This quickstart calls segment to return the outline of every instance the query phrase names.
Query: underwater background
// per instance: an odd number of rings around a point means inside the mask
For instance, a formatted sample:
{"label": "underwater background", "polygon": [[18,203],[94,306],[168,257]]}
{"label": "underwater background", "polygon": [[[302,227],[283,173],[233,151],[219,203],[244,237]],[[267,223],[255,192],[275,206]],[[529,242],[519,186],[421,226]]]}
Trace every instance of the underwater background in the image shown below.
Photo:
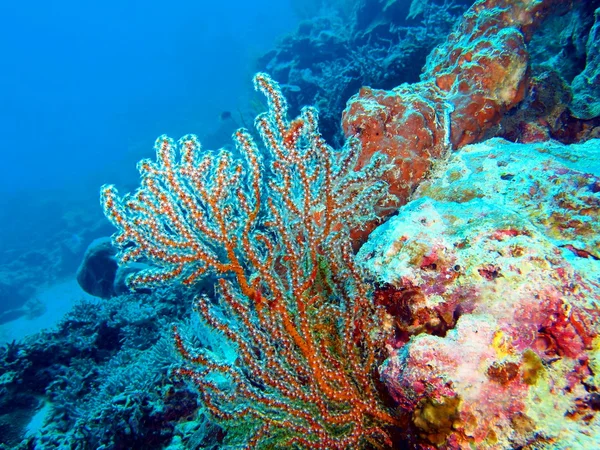
{"label": "underwater background", "polygon": [[0,449],[302,448],[529,449],[600,449],[600,1],[516,0],[257,0],[253,2],[9,2],[0,6],[3,62],[0,77],[2,175],[0,179]]}

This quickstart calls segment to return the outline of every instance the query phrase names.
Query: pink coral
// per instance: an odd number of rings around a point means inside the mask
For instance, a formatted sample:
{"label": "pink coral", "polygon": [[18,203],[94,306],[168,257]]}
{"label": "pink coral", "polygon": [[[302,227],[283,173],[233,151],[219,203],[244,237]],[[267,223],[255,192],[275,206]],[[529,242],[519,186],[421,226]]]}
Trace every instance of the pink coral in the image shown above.
{"label": "pink coral", "polygon": [[600,357],[600,266],[598,262],[600,221],[596,220],[598,195],[594,187],[598,175],[584,171],[600,162],[598,141],[571,147],[548,143],[522,146],[497,139],[465,148],[447,161],[444,169],[419,186],[412,201],[400,209],[400,214],[374,231],[357,256],[380,283],[374,299],[390,313],[397,332],[389,343],[390,356],[381,369],[382,379],[398,406],[410,417],[411,427],[407,435],[417,448],[483,448],[506,449],[542,442],[566,448],[584,436],[589,423],[599,424],[590,398],[600,387],[598,364]]}

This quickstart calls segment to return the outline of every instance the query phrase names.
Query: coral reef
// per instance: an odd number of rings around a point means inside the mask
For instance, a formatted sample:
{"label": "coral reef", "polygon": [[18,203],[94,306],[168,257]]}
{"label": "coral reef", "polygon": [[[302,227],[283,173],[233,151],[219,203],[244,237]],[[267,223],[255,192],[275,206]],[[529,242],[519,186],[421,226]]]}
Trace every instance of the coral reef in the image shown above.
{"label": "coral reef", "polygon": [[465,147],[437,169],[431,178],[420,185],[411,201],[399,210],[399,215],[375,230],[358,254],[358,261],[366,267],[379,285],[375,300],[387,308],[396,336],[387,343],[391,355],[381,367],[382,379],[398,404],[410,417],[409,439],[419,448],[482,448],[509,449],[529,445],[549,445],[553,448],[592,448],[600,437],[597,399],[600,347],[600,140],[569,146],[550,142],[526,145],[496,139]]}
{"label": "coral reef", "polygon": [[[167,444],[174,438],[187,443],[197,431],[180,422],[197,411],[197,394],[179,383],[174,383],[167,370],[179,360],[172,338],[172,321],[183,320],[188,316],[191,293],[173,288],[149,294],[129,294],[97,302],[81,302],[64,319],[56,329],[28,337],[22,342],[5,344],[0,349],[0,432],[2,436],[0,449],[101,448],[156,448]],[[185,324],[181,327],[196,331],[195,341],[209,347],[218,347],[218,342],[200,327]]]}
{"label": "coral reef", "polygon": [[437,47],[429,56],[419,83],[401,85],[390,91],[362,88],[359,93],[350,99],[343,115],[343,126],[346,136],[358,136],[361,141],[364,157],[367,162],[372,152],[383,151],[393,159],[397,169],[389,172],[386,178],[390,185],[390,192],[399,198],[395,206],[405,203],[409,195],[423,178],[433,162],[451,148],[458,148],[481,139],[490,127],[498,123],[504,113],[523,100],[527,78],[528,56],[526,44],[535,28],[557,2],[549,0],[544,2],[479,0],[467,12],[460,23],[443,44]]}
{"label": "coral reef", "polygon": [[[36,297],[40,290],[67,277],[72,277],[84,253],[87,243],[99,236],[110,234],[110,225],[103,219],[102,214],[90,205],[88,199],[83,200],[77,197],[77,193],[65,192],[46,194],[41,196],[29,192],[19,195],[5,194],[2,199],[3,206],[0,210],[0,219],[5,225],[0,239],[0,324],[25,316],[27,309],[24,305]],[[10,211],[21,211],[24,215],[22,221],[16,222]],[[44,225],[43,233],[39,231],[40,222]],[[27,204],[29,208],[23,208],[22,204]]]}
{"label": "coral reef", "polygon": [[[262,156],[253,136],[244,129],[234,133],[235,151],[204,152],[193,134],[176,142],[163,135],[156,142],[157,161],[141,160],[142,185],[134,194],[120,197],[112,185],[101,190],[105,213],[118,230],[114,249],[101,240],[90,245],[77,275],[82,286],[105,300],[80,303],[56,329],[0,347],[0,448],[222,448],[228,446],[318,448],[398,448],[431,449],[595,448],[600,435],[600,140],[567,146],[547,139],[574,142],[598,136],[598,1],[518,0],[478,0],[443,43],[444,35],[469,2],[445,0],[360,0],[352,11],[348,0],[337,0],[338,13],[307,20],[261,61],[284,85],[258,73],[254,86],[267,97],[268,111],[257,118],[257,130],[268,154]],[[0,296],[5,297],[0,322],[36,309],[21,306],[32,293],[28,282],[46,269],[45,281],[74,268],[74,255],[83,255],[82,239],[105,234],[104,226],[83,214],[62,219],[57,246],[12,259],[11,251],[0,253]],[[388,91],[364,87],[349,102],[343,116],[343,131],[351,139],[340,149],[329,148],[323,137],[340,137],[339,115],[346,100],[365,83]],[[304,108],[288,122],[286,92],[293,112],[303,103],[319,105],[325,126],[319,130],[315,108]],[[395,211],[399,214],[375,230],[355,258],[350,246],[363,241],[376,224]],[[325,2],[295,2],[309,16]],[[554,14],[537,37],[532,37],[547,15]],[[495,135],[528,144],[492,139],[473,145]],[[198,313],[186,320],[190,303]],[[124,295],[125,279],[135,292]],[[116,251],[124,266],[115,268]],[[416,71],[424,64],[420,83]]]}
{"label": "coral reef", "polygon": [[294,33],[287,36],[271,51],[259,59],[258,68],[268,72],[281,83],[293,111],[299,111],[302,105],[314,105],[319,108],[321,130],[325,139],[338,145],[342,139],[340,117],[348,99],[363,86],[367,85],[382,89],[390,89],[404,82],[417,81],[426,56],[435,46],[443,41],[455,23],[472,1],[437,1],[421,2],[419,12],[415,9],[412,16],[408,1],[361,0],[356,2],[353,10],[338,7],[313,15],[311,19],[303,21]]}
{"label": "coral reef", "polygon": [[576,117],[584,119],[591,119],[600,116],[600,51],[598,47],[600,40],[600,7],[594,11],[595,21],[590,31],[586,45],[586,62],[584,70],[574,78],[572,85],[574,93],[574,100],[571,108]]}
{"label": "coral reef", "polygon": [[594,95],[594,74],[597,70],[597,58],[594,44],[597,40],[598,27],[594,21],[594,10],[600,7],[600,0],[586,2],[575,2],[572,8],[563,14],[553,15],[543,22],[532,38],[528,46],[530,57],[530,74],[526,88],[525,98],[516,109],[505,115],[500,122],[486,133],[486,137],[499,136],[512,141],[527,142],[538,142],[552,138],[567,144],[600,136],[600,112],[594,112],[596,102]]}

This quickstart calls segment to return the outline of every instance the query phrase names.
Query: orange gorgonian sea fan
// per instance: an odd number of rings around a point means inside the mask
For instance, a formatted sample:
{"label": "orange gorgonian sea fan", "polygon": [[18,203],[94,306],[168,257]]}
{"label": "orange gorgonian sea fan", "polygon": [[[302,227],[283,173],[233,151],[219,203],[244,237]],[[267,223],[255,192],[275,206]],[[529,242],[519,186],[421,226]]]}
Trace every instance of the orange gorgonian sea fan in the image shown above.
{"label": "orange gorgonian sea fan", "polygon": [[255,87],[268,99],[268,111],[258,116],[255,124],[267,153],[263,158],[251,134],[242,128],[232,136],[244,160],[236,160],[230,151],[202,152],[196,136],[186,135],[177,143],[163,135],[156,142],[157,161],[140,161],[141,186],[134,194],[119,198],[113,185],[102,187],[101,198],[105,213],[118,230],[113,241],[120,250],[120,262],[145,261],[152,267],[129,277],[131,288],[156,286],[175,280],[189,286],[209,271],[218,277],[215,302],[200,294],[195,306],[203,321],[233,344],[238,356],[234,362],[221,359],[206,349],[191,349],[175,328],[175,343],[187,363],[175,373],[191,380],[198,388],[205,406],[217,421],[248,427],[247,447],[343,449],[392,445],[388,431],[400,422],[382,402],[376,384],[381,313],[372,304],[370,292],[353,260],[349,231],[374,218],[373,206],[387,195],[387,186],[380,180],[388,166],[384,157],[376,154],[364,168],[355,169],[361,146],[353,138],[340,150],[331,149],[323,140],[317,127],[317,110],[305,107],[298,118],[287,121],[287,104],[277,83],[261,72],[254,77]]}

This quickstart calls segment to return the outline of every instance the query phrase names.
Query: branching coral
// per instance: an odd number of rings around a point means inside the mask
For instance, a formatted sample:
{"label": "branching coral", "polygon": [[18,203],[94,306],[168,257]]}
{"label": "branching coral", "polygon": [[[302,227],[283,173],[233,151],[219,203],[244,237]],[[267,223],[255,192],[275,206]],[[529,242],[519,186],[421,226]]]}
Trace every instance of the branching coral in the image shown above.
{"label": "branching coral", "polygon": [[190,350],[176,329],[176,344],[189,365],[176,372],[194,381],[207,408],[220,421],[256,427],[247,445],[344,449],[367,445],[392,445],[386,428],[400,423],[383,404],[375,384],[377,359],[375,340],[380,316],[372,304],[369,289],[353,262],[348,231],[373,217],[373,204],[385,197],[386,185],[380,180],[387,167],[384,157],[376,155],[359,172],[354,170],[361,148],[355,139],[337,152],[325,144],[318,131],[316,110],[306,107],[298,118],[288,123],[286,102],[277,84],[264,74],[255,76],[255,87],[268,98],[269,111],[256,119],[256,126],[271,157],[267,168],[250,133],[241,129],[233,135],[239,150],[246,158],[245,166],[225,150],[216,158],[208,152],[200,159],[200,146],[195,136],[184,136],[179,145],[180,161],[176,161],[177,146],[164,135],[157,140],[157,162],[141,161],[142,186],[134,195],[119,199],[113,186],[104,186],[102,196],[105,212],[119,231],[113,240],[121,250],[121,262],[146,259],[155,266],[129,278],[132,287],[159,285],[175,279],[189,285],[208,272],[217,274],[217,304],[201,295],[195,304],[202,319],[214,330],[221,333],[237,349],[237,362],[221,359],[206,349]]}

